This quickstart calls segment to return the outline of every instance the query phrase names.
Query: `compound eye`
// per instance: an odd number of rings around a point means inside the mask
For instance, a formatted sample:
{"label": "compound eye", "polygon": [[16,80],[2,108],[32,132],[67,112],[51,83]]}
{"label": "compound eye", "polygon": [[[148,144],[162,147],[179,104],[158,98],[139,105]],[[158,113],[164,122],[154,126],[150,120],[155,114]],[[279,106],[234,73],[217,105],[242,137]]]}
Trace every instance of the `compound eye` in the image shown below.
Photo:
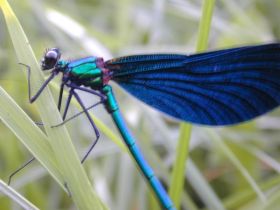
{"label": "compound eye", "polygon": [[51,59],[49,60],[54,59],[52,60],[57,60],[58,57],[58,53],[55,51],[53,50],[51,50],[47,52],[45,56],[46,58],[47,59]]}
{"label": "compound eye", "polygon": [[58,49],[56,48],[55,48],[48,50],[45,54],[43,59],[42,60],[42,69],[44,70],[48,70],[54,68],[57,62],[60,58],[60,53]]}

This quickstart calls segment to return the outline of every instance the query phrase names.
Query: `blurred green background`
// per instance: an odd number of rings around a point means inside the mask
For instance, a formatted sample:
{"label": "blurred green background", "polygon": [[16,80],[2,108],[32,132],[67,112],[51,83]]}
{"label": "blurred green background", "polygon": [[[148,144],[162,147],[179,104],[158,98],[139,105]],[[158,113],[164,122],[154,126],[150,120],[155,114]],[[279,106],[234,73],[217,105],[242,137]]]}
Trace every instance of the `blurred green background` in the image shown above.
{"label": "blurred green background", "polygon": [[[202,1],[188,0],[101,0],[62,0],[58,1],[28,0],[19,1],[9,0],[27,35],[39,61],[47,47],[60,47],[65,59],[73,59],[90,55],[102,56],[106,59],[123,55],[160,52],[194,53],[196,44],[199,24],[201,16]],[[210,128],[194,125],[191,139],[190,158],[187,163],[185,193],[182,199],[182,209],[279,209],[280,203],[280,163],[280,109],[276,110],[246,124],[224,128]],[[243,45],[273,42],[278,40],[280,36],[279,20],[280,16],[280,0],[267,1],[255,0],[216,0],[209,41],[209,49],[211,50]],[[135,209],[149,209],[150,194],[142,177],[127,154],[123,153],[112,141],[101,134],[100,141],[84,165],[98,194],[110,209],[118,210]],[[157,174],[163,180],[171,179],[167,169],[171,169],[175,156],[175,151],[179,133],[179,123],[150,108],[126,93],[117,86],[113,85],[121,108],[129,125],[136,137],[141,148]],[[41,209],[75,209],[71,200],[41,166],[35,162],[15,176],[11,185]],[[0,84],[35,121],[40,121],[36,108],[28,103],[27,81],[18,64],[2,13],[0,19]],[[4,124],[0,122],[0,178],[6,181],[12,172],[32,156]],[[67,124],[81,158],[93,139],[93,133],[86,118],[81,116]],[[103,107],[99,107],[92,112],[117,133],[115,128]],[[0,194],[0,209],[21,209],[4,196]],[[92,104],[95,99],[84,94],[85,103]],[[53,88],[53,93],[57,96],[57,91]],[[249,184],[248,177],[254,182]],[[72,114],[78,111],[72,108]]]}

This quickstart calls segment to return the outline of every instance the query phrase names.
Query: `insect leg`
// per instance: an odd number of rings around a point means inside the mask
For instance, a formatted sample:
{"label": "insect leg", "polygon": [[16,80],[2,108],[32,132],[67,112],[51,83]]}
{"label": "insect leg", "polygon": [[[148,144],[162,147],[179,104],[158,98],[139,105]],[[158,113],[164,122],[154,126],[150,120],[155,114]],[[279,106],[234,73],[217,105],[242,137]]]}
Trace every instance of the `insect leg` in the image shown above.
{"label": "insect leg", "polygon": [[105,101],[100,101],[94,104],[89,107],[86,108],[86,109],[82,111],[77,113],[78,114],[75,114],[72,116],[66,119],[63,119],[63,122],[56,125],[51,126],[52,128],[54,127],[58,127],[65,124],[75,118],[79,116],[84,113],[85,113],[85,110],[87,111],[95,107],[100,104],[103,104],[104,102]]}
{"label": "insect leg", "polygon": [[92,127],[93,128],[96,135],[96,139],[95,140],[92,144],[87,152],[83,158],[81,162],[83,163],[86,159],[98,141],[98,140],[100,136],[100,134],[94,122],[90,116],[89,112],[86,109],[83,103],[77,93],[73,90],[73,94],[76,99],[82,108],[86,115],[88,119],[89,120]]}
{"label": "insect leg", "polygon": [[18,63],[21,65],[25,66],[27,68],[28,76],[28,88],[29,102],[32,103],[36,100],[48,84],[56,75],[57,74],[56,72],[52,72],[48,79],[47,79],[39,89],[35,95],[33,96],[31,96],[31,70],[30,66],[27,65],[22,63]]}
{"label": "insect leg", "polygon": [[9,176],[8,185],[10,185],[12,179],[15,174],[16,174],[28,165],[36,159],[33,157],[32,158],[20,167],[16,170]]}
{"label": "insect leg", "polygon": [[[87,108],[86,108],[82,111],[72,116],[65,120],[66,114],[66,112],[64,117],[63,115],[63,122],[53,126],[51,127],[57,127],[63,125],[73,119],[79,116],[85,112],[85,110],[87,111],[100,104],[103,104],[106,98],[107,97],[103,94],[97,92],[93,90],[77,86],[78,85],[72,84],[71,84],[66,85],[72,89],[78,89],[82,91],[83,91],[96,95],[100,97],[100,101],[94,104]],[[70,102],[70,100],[68,104],[65,106],[68,107]]]}
{"label": "insect leg", "polygon": [[69,92],[69,93],[66,103],[62,119],[63,119],[63,123],[65,119],[68,111],[69,107],[73,94],[73,90],[72,88]]}
{"label": "insect leg", "polygon": [[[65,83],[62,83],[60,86],[60,91],[58,101],[58,109],[60,112],[62,100],[64,87]],[[38,126],[43,126],[45,125],[41,122],[36,122],[34,123]]]}
{"label": "insect leg", "polygon": [[[18,63],[21,65],[25,66],[27,68],[28,76],[28,90],[29,102],[32,103],[37,99],[44,89],[48,84],[56,75],[55,71],[54,73],[53,71],[52,73],[49,77],[43,84],[39,89],[35,95],[33,96],[31,96],[31,81],[30,83],[31,77],[31,70],[30,66],[27,65],[22,63]],[[24,164],[15,171],[9,176],[8,185],[10,184],[13,177],[15,175],[24,168],[34,161],[35,159],[33,156],[32,159],[31,159]],[[36,123],[35,121],[35,124],[42,126],[44,124],[42,123]]]}
{"label": "insect leg", "polygon": [[65,84],[63,82],[60,86],[60,90],[58,102],[58,109],[60,112],[62,100],[64,87]]}

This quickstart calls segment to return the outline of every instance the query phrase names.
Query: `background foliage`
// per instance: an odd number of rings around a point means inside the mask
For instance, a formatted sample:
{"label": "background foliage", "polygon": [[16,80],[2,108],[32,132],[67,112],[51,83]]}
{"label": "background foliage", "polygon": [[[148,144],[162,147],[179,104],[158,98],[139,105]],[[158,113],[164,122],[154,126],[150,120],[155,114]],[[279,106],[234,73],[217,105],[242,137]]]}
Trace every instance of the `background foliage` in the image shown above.
{"label": "background foliage", "polygon": [[[202,1],[188,0],[121,0],[117,1],[103,0],[63,0],[59,1],[27,0],[21,1],[9,0],[29,39],[39,61],[46,47],[60,47],[64,58],[73,59],[83,56],[92,55],[102,56],[106,59],[123,55],[156,52],[169,52],[190,53],[195,51],[199,23],[201,16]],[[182,209],[277,209],[279,202],[280,167],[279,162],[279,133],[280,129],[279,108],[271,113],[245,124],[224,128],[208,128],[194,125],[192,131],[189,160],[187,163],[185,192],[182,199]],[[216,0],[209,42],[209,49],[218,49],[249,44],[264,43],[276,41],[280,35],[279,18],[280,1],[276,0],[269,1],[253,0],[248,1],[236,0]],[[103,134],[93,153],[84,165],[99,196],[109,208],[116,210],[133,209],[149,209],[149,194],[145,183],[128,155]],[[130,96],[118,87],[114,86],[121,108],[145,155],[161,179],[165,181],[170,180],[170,174],[168,169],[172,168],[179,131],[179,123],[153,110]],[[73,202],[39,163],[33,163],[16,176],[11,185],[40,209],[74,209]],[[3,16],[0,14],[0,84],[35,121],[41,121],[34,105],[29,104],[27,98],[27,85],[25,76],[18,65]],[[32,156],[18,141],[12,132],[0,122],[0,178],[4,180],[19,166]],[[92,141],[93,132],[84,116],[66,124],[81,158]],[[99,107],[92,112],[117,134],[115,128],[103,107]],[[18,205],[1,195],[0,200],[0,209],[19,209]],[[94,98],[85,95],[83,100],[92,105]],[[58,95],[56,90],[52,88],[54,95]],[[73,108],[73,113],[77,111]]]}

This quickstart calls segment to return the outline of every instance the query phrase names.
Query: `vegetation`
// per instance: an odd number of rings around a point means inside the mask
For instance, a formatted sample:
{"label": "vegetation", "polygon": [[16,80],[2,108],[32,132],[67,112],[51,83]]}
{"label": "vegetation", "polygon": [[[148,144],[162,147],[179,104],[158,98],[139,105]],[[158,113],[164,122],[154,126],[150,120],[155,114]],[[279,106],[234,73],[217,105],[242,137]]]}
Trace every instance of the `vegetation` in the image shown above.
{"label": "vegetation", "polygon": [[[100,141],[86,162],[81,166],[79,161],[94,138],[94,134],[84,116],[79,117],[59,128],[51,129],[50,125],[56,124],[60,119],[51,95],[57,100],[59,78],[50,85],[50,91],[46,91],[37,103],[29,105],[26,74],[19,62],[26,63],[32,66],[32,91],[36,91],[44,79],[36,61],[40,60],[45,48],[60,47],[64,58],[71,59],[91,55],[99,55],[106,59],[123,55],[158,52],[192,53],[209,49],[218,49],[251,44],[274,42],[280,35],[280,28],[278,22],[280,5],[279,1],[264,1],[256,0],[248,1],[218,0],[214,1],[176,0],[122,0],[118,1],[102,0],[57,1],[27,0],[21,1],[9,0],[10,5],[19,20],[24,32],[13,17],[9,16],[5,1],[0,0],[0,6],[5,15],[0,15],[0,193],[0,209],[19,209],[17,202],[34,209],[112,209],[116,210],[135,209],[154,209],[159,208],[143,179],[127,152],[109,116],[101,105],[92,111],[95,121],[102,132]],[[121,109],[145,156],[166,186],[171,186],[170,193],[180,209],[247,209],[278,209],[280,193],[279,189],[280,179],[279,150],[280,114],[279,109],[248,123],[229,127],[212,128],[195,125],[190,126],[183,125],[148,107],[113,84]],[[13,177],[11,185],[14,191],[5,185],[10,174],[34,155],[38,159]],[[87,104],[92,104],[95,98],[81,94]],[[72,103],[71,114],[78,112],[77,104]],[[69,183],[73,197],[69,197],[65,182]],[[39,122],[43,121],[46,127],[38,127],[32,121]],[[211,23],[211,9],[213,5],[214,9]],[[191,135],[190,146],[187,137]],[[184,192],[181,197],[180,186]],[[25,40],[25,33],[30,43]],[[175,170],[178,165],[183,167]]]}

